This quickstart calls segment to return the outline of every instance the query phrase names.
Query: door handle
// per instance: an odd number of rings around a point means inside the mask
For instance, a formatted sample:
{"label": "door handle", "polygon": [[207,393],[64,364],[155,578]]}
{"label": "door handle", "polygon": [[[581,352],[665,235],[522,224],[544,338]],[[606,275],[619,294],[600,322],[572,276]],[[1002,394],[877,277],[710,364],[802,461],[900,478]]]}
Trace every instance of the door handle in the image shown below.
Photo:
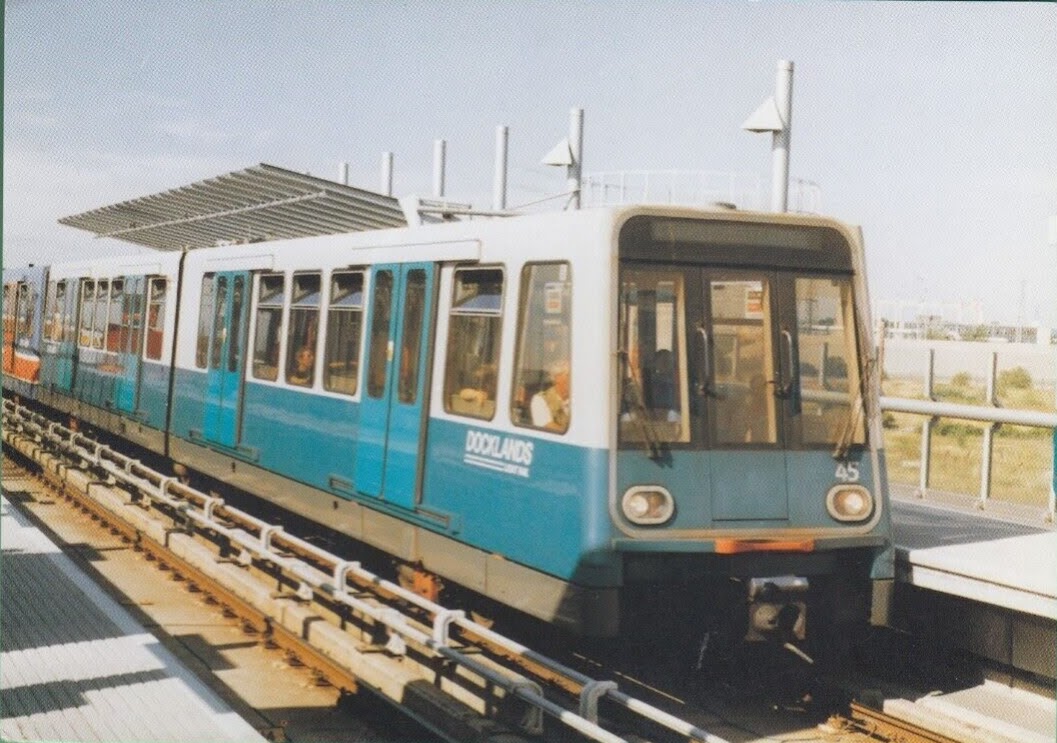
{"label": "door handle", "polygon": [[699,326],[696,330],[701,337],[702,341],[702,378],[700,383],[696,387],[697,394],[703,397],[714,397],[715,395],[711,382],[712,374],[712,362],[709,341],[709,336],[706,330],[703,326]]}
{"label": "door handle", "polygon": [[791,332],[784,328],[780,332],[781,339],[780,344],[784,346],[787,364],[786,371],[788,377],[786,380],[780,368],[775,380],[770,383],[775,384],[775,396],[784,399],[790,396],[793,384],[794,367],[793,342]]}

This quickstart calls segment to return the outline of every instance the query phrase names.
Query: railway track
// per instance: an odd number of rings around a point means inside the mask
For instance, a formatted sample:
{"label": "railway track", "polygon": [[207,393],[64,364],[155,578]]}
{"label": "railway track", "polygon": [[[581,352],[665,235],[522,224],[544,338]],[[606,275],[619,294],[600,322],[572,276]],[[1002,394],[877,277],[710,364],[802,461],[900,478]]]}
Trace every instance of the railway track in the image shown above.
{"label": "railway track", "polygon": [[959,743],[959,741],[936,731],[930,730],[908,721],[858,703],[851,703],[848,716],[837,718],[833,721],[834,726],[847,731],[858,732],[873,740],[895,743]]}
{"label": "railway track", "polygon": [[[770,731],[789,727],[787,721],[774,726],[710,705],[707,713],[682,706],[686,718],[625,693],[612,677],[631,687],[620,675],[596,679],[477,624],[460,611],[441,606],[228,505],[216,497],[200,493],[37,414],[5,401],[3,435],[5,451],[16,451],[30,459],[49,487],[146,555],[155,566],[181,578],[183,583],[212,597],[240,625],[295,663],[309,668],[316,679],[348,694],[369,691],[389,699],[435,734],[452,741],[540,740],[723,741],[777,740]],[[855,704],[848,713],[816,728],[808,722],[802,733],[815,732],[821,742],[897,741],[904,743],[954,740]],[[689,720],[709,720],[722,736]]]}

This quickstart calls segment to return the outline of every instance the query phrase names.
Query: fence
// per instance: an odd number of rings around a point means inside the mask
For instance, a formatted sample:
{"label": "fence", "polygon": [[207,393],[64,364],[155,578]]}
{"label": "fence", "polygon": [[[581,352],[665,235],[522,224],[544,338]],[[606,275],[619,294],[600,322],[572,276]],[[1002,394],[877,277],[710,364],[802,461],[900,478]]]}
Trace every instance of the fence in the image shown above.
{"label": "fence", "polygon": [[992,352],[986,378],[986,406],[935,401],[935,348],[929,348],[923,382],[923,399],[916,399],[882,396],[880,402],[883,411],[924,415],[921,432],[921,451],[918,494],[922,498],[928,493],[931,462],[933,428],[940,417],[988,423],[984,429],[981,454],[981,471],[978,506],[984,508],[991,497],[994,448],[994,434],[1002,424],[1007,424],[1048,429],[1054,437],[1054,458],[1046,515],[1047,521],[1054,522],[1057,494],[1057,412],[1008,409],[1001,407],[997,398],[998,352]]}

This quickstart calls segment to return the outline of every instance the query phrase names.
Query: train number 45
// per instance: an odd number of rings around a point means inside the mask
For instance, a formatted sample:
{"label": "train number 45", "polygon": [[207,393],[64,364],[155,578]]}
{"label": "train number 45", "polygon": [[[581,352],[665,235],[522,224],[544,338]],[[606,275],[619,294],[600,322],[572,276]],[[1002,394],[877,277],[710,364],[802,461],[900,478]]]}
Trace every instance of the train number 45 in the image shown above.
{"label": "train number 45", "polygon": [[860,478],[860,472],[858,463],[852,462],[843,462],[837,464],[835,472],[835,479],[845,483],[851,483],[858,482]]}

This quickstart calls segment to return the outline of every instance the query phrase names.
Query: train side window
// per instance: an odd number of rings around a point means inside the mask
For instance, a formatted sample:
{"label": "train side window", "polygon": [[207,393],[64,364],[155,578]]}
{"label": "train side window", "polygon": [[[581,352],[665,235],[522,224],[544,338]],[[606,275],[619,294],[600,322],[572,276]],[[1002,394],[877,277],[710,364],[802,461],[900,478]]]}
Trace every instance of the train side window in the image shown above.
{"label": "train side window", "polygon": [[44,316],[43,338],[46,340],[55,341],[61,340],[62,326],[61,309],[64,305],[66,285],[65,281],[60,282],[52,281],[48,286]]}
{"label": "train side window", "polygon": [[452,413],[491,420],[494,416],[497,396],[498,366],[501,340],[504,275],[502,267],[457,269],[454,278],[452,304],[449,319],[449,331],[444,386],[445,411]]}
{"label": "train side window", "polygon": [[195,363],[197,368],[205,369],[208,363],[210,331],[213,325],[215,310],[215,273],[206,273],[202,278]]}
{"label": "train side window", "polygon": [[387,367],[389,356],[389,341],[393,286],[394,282],[392,271],[377,271],[374,279],[372,309],[372,322],[370,330],[370,348],[367,369],[367,392],[370,397],[377,399],[383,397],[385,391]]}
{"label": "train side window", "polygon": [[227,331],[226,321],[228,282],[228,277],[221,275],[216,281],[214,312],[212,327],[212,344],[209,356],[209,369],[220,369],[223,346]]}
{"label": "train side window", "polygon": [[68,332],[67,328],[71,322],[69,302],[69,284],[65,279],[56,283],[55,301],[52,312],[52,326],[51,339],[60,342],[68,339]]}
{"label": "train side window", "polygon": [[246,292],[244,276],[238,275],[234,278],[233,285],[230,338],[228,346],[227,372],[240,372],[239,363],[242,358],[243,331],[241,326]]}
{"label": "train side window", "polygon": [[95,282],[90,279],[83,279],[81,283],[80,333],[79,340],[79,345],[83,347],[91,347],[92,343],[92,332],[94,316],[95,298]]}
{"label": "train side window", "polygon": [[515,425],[565,433],[570,425],[571,377],[571,282],[570,267],[567,262],[526,265],[522,271],[514,386],[511,403],[511,416]]}
{"label": "train side window", "polygon": [[137,356],[141,354],[143,335],[142,329],[143,321],[143,280],[140,276],[126,279],[124,290],[123,301],[115,303],[121,312],[120,321],[120,333],[118,343],[118,350],[122,353]]}
{"label": "train side window", "polygon": [[110,285],[108,280],[101,280],[96,282],[96,286],[94,310],[94,317],[91,342],[92,347],[96,349],[105,349],[105,344],[108,325],[109,313]]}
{"label": "train side window", "polygon": [[326,390],[354,396],[357,390],[360,351],[363,323],[363,295],[364,273],[358,272],[335,272],[332,276],[325,351],[323,384]]}
{"label": "train side window", "polygon": [[18,283],[17,313],[18,312],[16,332],[16,337],[21,340],[28,341],[32,335],[33,331],[33,306],[35,298],[35,291],[27,282]]}
{"label": "train side window", "polygon": [[77,345],[77,311],[79,299],[74,283],[66,280],[66,290],[64,300],[59,309],[62,314],[62,323],[61,334],[57,340]]}
{"label": "train side window", "polygon": [[286,355],[286,381],[291,384],[310,388],[314,381],[315,364],[321,294],[321,273],[295,273],[293,277],[290,322],[288,333]]}
{"label": "train side window", "polygon": [[264,274],[258,278],[258,294],[253,352],[252,374],[254,378],[275,382],[278,378],[280,350],[280,340],[282,336],[282,317],[285,287],[285,278],[283,274]]}
{"label": "train side window", "polygon": [[113,279],[110,283],[110,294],[107,306],[106,323],[104,339],[104,348],[108,351],[123,351],[122,347],[124,320],[123,314],[125,293],[124,279]]}
{"label": "train side window", "polygon": [[400,368],[397,391],[400,402],[412,404],[417,400],[417,395],[421,349],[421,343],[425,320],[424,315],[426,300],[426,288],[427,284],[425,270],[415,269],[408,272],[405,288],[403,319],[403,327],[401,335]]}
{"label": "train side window", "polygon": [[147,359],[158,360],[162,359],[162,351],[164,344],[164,327],[167,298],[167,278],[152,278],[149,283],[148,296],[148,308],[146,324],[146,342],[145,355]]}
{"label": "train side window", "polygon": [[13,284],[10,283],[3,286],[3,322],[4,344],[10,344],[14,337],[14,291]]}

